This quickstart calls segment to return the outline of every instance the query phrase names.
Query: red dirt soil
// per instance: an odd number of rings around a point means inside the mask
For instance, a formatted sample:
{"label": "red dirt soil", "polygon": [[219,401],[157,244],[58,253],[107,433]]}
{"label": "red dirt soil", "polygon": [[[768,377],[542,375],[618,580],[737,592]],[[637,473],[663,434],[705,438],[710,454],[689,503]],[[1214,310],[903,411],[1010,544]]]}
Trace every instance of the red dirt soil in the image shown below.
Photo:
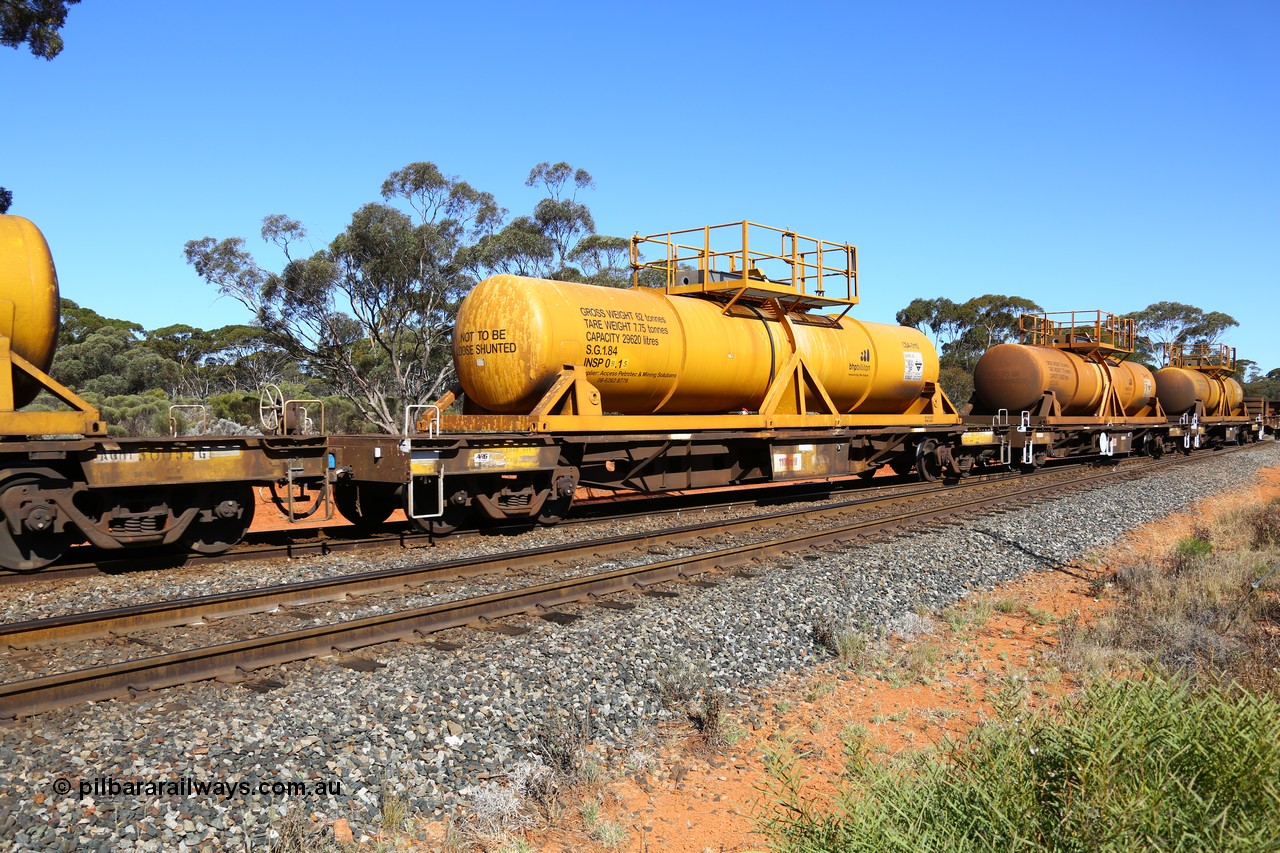
{"label": "red dirt soil", "polygon": [[[805,752],[806,791],[820,801],[834,792],[844,765],[842,730],[846,725],[865,725],[871,754],[889,755],[963,737],[975,724],[993,715],[992,700],[1001,683],[1012,677],[1028,679],[1030,704],[1053,703],[1078,687],[1075,679],[1041,663],[1055,646],[1059,620],[1093,621],[1114,605],[1109,598],[1095,598],[1090,579],[1108,568],[1105,564],[1070,574],[1046,570],[1003,584],[984,596],[973,596],[968,606],[982,598],[1017,608],[1007,614],[996,609],[981,627],[963,626],[958,632],[939,620],[935,632],[909,642],[894,639],[893,656],[900,658],[928,643],[935,647],[937,664],[927,678],[896,687],[871,675],[859,675],[834,660],[792,677],[760,694],[745,706],[728,714],[729,726],[746,734],[732,746],[711,752],[686,728],[670,735],[655,762],[671,771],[668,778],[623,776],[606,784],[599,819],[621,822],[629,841],[616,849],[646,853],[729,853],[766,849],[766,839],[754,831],[765,800],[764,754],[781,738],[793,738],[795,750]],[[1201,502],[1196,512],[1177,514],[1132,530],[1107,553],[1113,559],[1166,554],[1171,543],[1190,533],[1201,517],[1241,504],[1265,502],[1280,496],[1280,468],[1266,469],[1254,485]],[[534,851],[602,850],[570,806],[561,826],[526,833],[522,838]],[[400,849],[436,849],[444,829],[435,823]]]}

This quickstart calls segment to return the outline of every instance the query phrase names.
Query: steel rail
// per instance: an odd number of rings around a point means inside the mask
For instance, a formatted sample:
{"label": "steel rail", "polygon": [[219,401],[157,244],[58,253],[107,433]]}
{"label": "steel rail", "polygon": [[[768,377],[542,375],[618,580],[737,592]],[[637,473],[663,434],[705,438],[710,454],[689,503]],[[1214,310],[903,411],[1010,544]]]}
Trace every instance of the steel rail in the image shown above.
{"label": "steel rail", "polygon": [[[192,552],[105,552],[100,560],[75,562],[29,571],[0,569],[0,586],[99,576],[123,572],[212,565],[260,559],[324,556],[336,553],[392,547],[407,551],[431,546],[442,537],[413,529],[408,521],[389,522],[387,527],[402,526],[402,530],[351,538],[328,536],[330,528],[298,527],[249,534],[244,542],[224,554],[204,555]],[[559,521],[557,527],[583,526],[608,521],[620,521],[720,510],[738,506],[817,500],[837,493],[894,487],[908,487],[919,483],[894,476],[873,483],[851,476],[835,480],[732,487],[731,491],[711,490],[702,494],[665,495],[594,499],[575,504],[575,511],[586,513]],[[315,540],[291,541],[281,544],[269,544],[270,539],[310,533]],[[450,542],[483,534],[482,530],[460,530],[448,536]],[[1000,471],[981,475],[984,480],[1023,476],[1020,472]],[[718,496],[732,496],[732,501],[706,502]],[[498,529],[516,529],[518,525],[509,525]],[[645,510],[630,509],[644,503]],[[664,503],[675,504],[671,506],[653,506]]]}
{"label": "steel rail", "polygon": [[[378,548],[398,547],[401,551],[433,546],[441,537],[414,529],[408,522],[394,522],[405,529],[353,538],[331,537],[327,528],[299,527],[249,534],[245,542],[222,554],[204,555],[191,552],[106,552],[97,560],[61,564],[30,571],[0,569],[0,587],[139,571],[206,566],[261,559],[319,556]],[[716,510],[770,501],[791,502],[867,489],[908,487],[920,484],[897,476],[882,478],[881,482],[867,481],[850,475],[826,481],[812,481],[798,484],[778,483],[731,487],[732,491],[710,490],[700,493],[592,499],[576,504],[575,512],[584,513],[558,522],[559,527],[590,525],[604,520],[615,521]],[[1027,474],[1017,469],[977,473],[965,484],[1024,478]],[[1089,457],[1076,460],[1060,460],[1052,467],[1036,475],[1099,462],[1099,458]],[[314,539],[293,540],[280,544],[266,544],[271,538],[311,534]],[[483,534],[482,530],[461,530],[449,535],[450,541]],[[718,495],[731,495],[733,499],[718,503],[705,501]],[[642,510],[624,511],[635,504],[645,504]],[[1136,457],[1123,460],[1120,465],[1139,461]],[[517,524],[494,529],[516,529]],[[257,537],[264,541],[258,545],[251,541]],[[811,490],[821,484],[829,488]],[[668,503],[675,506],[653,506]]]}
{"label": "steel rail", "polygon": [[[957,492],[953,487],[935,487],[902,494],[866,497],[817,508],[807,507],[729,520],[714,520],[675,528],[636,534],[625,534],[577,543],[551,545],[497,554],[342,575],[259,588],[101,610],[0,625],[0,648],[22,649],[40,643],[80,640],[141,630],[190,624],[273,610],[282,607],[294,607],[401,589],[438,580],[473,577],[586,558],[609,556],[659,544],[677,544],[715,534],[783,523],[798,517],[819,518],[898,501]],[[976,481],[971,488],[991,484]]]}
{"label": "steel rail", "polygon": [[[0,648],[23,649],[42,643],[75,641],[142,630],[195,624],[289,607],[297,607],[418,586],[429,582],[503,573],[558,562],[614,555],[658,544],[678,544],[713,534],[724,535],[742,530],[779,524],[795,518],[822,518],[843,515],[850,511],[940,494],[957,494],[957,487],[937,486],[907,492],[858,498],[822,507],[807,507],[729,520],[714,520],[657,532],[619,535],[585,542],[552,545],[497,554],[364,572],[259,588],[65,615],[0,625]],[[993,484],[991,480],[967,482],[961,488],[980,488]],[[1110,477],[1129,472],[1111,470],[1100,476]],[[1059,468],[1036,476],[1062,473],[1068,469]],[[1133,471],[1147,471],[1152,463]]]}
{"label": "steel rail", "polygon": [[393,641],[415,641],[442,630],[484,623],[505,617],[650,586],[777,555],[858,538],[920,521],[959,514],[1019,497],[1045,496],[1116,476],[1110,471],[1061,483],[1042,484],[1015,491],[845,525],[821,531],[810,531],[772,540],[428,606],[175,653],[160,655],[0,685],[0,719],[10,719],[76,703],[137,694],[182,683],[219,678],[241,678],[256,669]]}

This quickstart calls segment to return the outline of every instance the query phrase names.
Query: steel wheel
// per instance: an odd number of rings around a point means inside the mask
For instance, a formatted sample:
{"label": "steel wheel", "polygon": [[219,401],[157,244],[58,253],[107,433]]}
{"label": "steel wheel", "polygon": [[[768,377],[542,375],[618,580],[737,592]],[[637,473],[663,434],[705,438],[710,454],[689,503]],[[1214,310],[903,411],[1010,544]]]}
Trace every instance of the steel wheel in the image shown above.
{"label": "steel wheel", "polygon": [[446,536],[465,524],[470,514],[469,508],[450,504],[446,506],[443,516],[435,518],[410,518],[411,523],[422,531],[438,536]]}
{"label": "steel wheel", "polygon": [[203,490],[197,503],[203,513],[207,509],[212,517],[208,520],[195,519],[182,534],[181,541],[191,551],[210,555],[223,553],[240,541],[252,523],[256,504],[252,488],[245,484],[228,484]]}
{"label": "steel wheel", "polygon": [[368,529],[383,523],[399,506],[399,499],[396,486],[392,485],[384,486],[346,482],[335,483],[333,495],[334,501],[340,513],[355,526]]}
{"label": "steel wheel", "polygon": [[562,521],[568,513],[572,500],[571,496],[566,498],[549,499],[545,501],[537,517],[537,523],[545,525],[555,525]]}
{"label": "steel wheel", "polygon": [[[0,566],[15,570],[31,570],[43,568],[61,558],[70,546],[83,538],[66,531],[56,532],[48,502],[38,496],[43,480],[37,477],[20,477],[9,481],[0,488]],[[12,529],[15,525],[20,529],[16,534]]]}
{"label": "steel wheel", "polygon": [[927,439],[918,446],[916,458],[916,470],[921,480],[928,482],[935,482],[939,480],[943,472],[943,467],[937,456],[938,443],[932,439]]}

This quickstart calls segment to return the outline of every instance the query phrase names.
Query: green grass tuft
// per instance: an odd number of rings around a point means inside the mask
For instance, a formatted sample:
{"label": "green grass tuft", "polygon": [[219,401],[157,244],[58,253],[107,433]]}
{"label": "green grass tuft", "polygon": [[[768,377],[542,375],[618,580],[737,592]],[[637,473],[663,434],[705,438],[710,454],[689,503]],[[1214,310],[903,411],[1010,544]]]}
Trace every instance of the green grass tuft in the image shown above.
{"label": "green grass tuft", "polygon": [[834,814],[815,811],[798,792],[795,769],[775,767],[774,806],[762,823],[777,852],[932,850],[1260,850],[1273,843],[1280,810],[1280,705],[1275,698],[1210,687],[1196,691],[1181,681],[1154,679],[1145,681],[1099,681],[1054,717],[1005,717],[974,730],[966,740],[923,762],[880,764],[851,762],[845,768],[860,771]]}

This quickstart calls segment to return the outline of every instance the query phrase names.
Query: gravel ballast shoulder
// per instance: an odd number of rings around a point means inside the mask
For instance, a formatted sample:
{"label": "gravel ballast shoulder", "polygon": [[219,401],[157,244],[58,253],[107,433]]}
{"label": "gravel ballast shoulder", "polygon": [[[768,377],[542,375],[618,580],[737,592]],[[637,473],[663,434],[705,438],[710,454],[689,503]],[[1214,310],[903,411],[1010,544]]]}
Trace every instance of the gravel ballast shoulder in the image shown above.
{"label": "gravel ballast shoulder", "polygon": [[[201,683],[133,699],[76,706],[26,719],[0,731],[0,842],[17,850],[267,849],[286,815],[320,823],[346,817],[359,836],[377,830],[381,805],[388,794],[426,816],[450,809],[464,790],[525,760],[548,722],[589,720],[590,734],[603,747],[625,748],[656,723],[673,717],[659,702],[660,688],[675,678],[699,680],[734,697],[821,657],[811,634],[815,621],[836,616],[871,628],[891,626],[923,609],[939,610],[971,592],[1032,571],[1062,565],[1114,541],[1127,530],[1252,479],[1260,468],[1280,465],[1280,446],[1269,441],[1250,450],[1096,488],[839,550],[798,553],[752,568],[753,577],[723,578],[714,587],[674,586],[678,599],[636,595],[629,610],[581,606],[583,618],[565,626],[530,617],[513,621],[529,630],[520,636],[491,631],[451,631],[437,644],[393,644],[364,649],[351,659],[307,661],[253,673],[247,684]],[[94,596],[90,581],[77,581],[77,595]],[[284,793],[285,786],[302,783],[306,793]]]}

